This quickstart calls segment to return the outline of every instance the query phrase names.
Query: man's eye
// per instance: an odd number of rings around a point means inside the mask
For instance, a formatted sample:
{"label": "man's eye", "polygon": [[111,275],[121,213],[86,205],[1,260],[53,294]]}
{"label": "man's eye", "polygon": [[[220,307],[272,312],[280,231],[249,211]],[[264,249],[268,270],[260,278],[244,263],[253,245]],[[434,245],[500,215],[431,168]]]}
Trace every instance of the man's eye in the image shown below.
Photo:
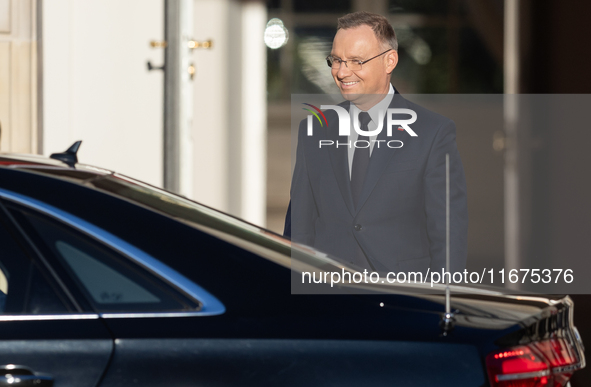
{"label": "man's eye", "polygon": [[342,60],[338,58],[333,58],[333,62],[334,62],[338,64],[342,63]]}

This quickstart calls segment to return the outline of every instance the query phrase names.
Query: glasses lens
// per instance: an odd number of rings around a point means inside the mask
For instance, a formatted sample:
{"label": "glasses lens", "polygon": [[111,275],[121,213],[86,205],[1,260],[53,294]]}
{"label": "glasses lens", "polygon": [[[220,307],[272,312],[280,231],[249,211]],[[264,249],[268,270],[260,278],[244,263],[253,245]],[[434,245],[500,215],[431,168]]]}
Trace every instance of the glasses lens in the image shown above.
{"label": "glasses lens", "polygon": [[360,62],[355,60],[348,62],[348,66],[351,71],[358,71],[362,69],[362,66]]}
{"label": "glasses lens", "polygon": [[[328,66],[334,69],[339,69],[341,64],[344,62],[339,59],[331,56],[328,56],[326,59]],[[362,69],[362,64],[358,61],[347,61],[346,63],[346,67],[350,70],[354,71],[358,71]]]}

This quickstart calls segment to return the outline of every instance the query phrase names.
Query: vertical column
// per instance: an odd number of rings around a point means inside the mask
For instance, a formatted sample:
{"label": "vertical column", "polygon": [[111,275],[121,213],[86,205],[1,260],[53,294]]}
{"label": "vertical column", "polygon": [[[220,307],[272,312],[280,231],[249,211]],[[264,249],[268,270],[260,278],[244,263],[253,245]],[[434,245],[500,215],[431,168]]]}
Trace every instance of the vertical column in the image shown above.
{"label": "vertical column", "polygon": [[44,121],[43,112],[43,43],[43,0],[36,0],[35,7],[35,24],[36,48],[35,52],[36,72],[36,83],[37,87],[36,96],[36,115],[35,119],[37,128],[35,132],[36,142],[36,153],[43,154],[44,147],[43,138],[43,119]]}
{"label": "vertical column", "polygon": [[189,86],[189,75],[187,71],[189,64],[189,49],[187,45],[192,28],[192,0],[165,0],[165,39],[167,43],[165,51],[164,101],[164,171],[163,182],[166,189],[188,196],[192,196],[192,152],[190,131],[191,119],[191,94]]}
{"label": "vertical column", "polygon": [[520,248],[519,185],[517,162],[517,150],[511,140],[515,139],[518,119],[518,96],[514,95],[518,92],[519,68],[519,41],[518,36],[519,0],[505,0],[504,65],[504,75],[505,79],[504,90],[504,108],[506,144],[505,149],[505,264],[506,270],[518,269],[519,264]]}
{"label": "vertical column", "polygon": [[531,215],[532,173],[531,160],[532,154],[531,145],[531,125],[530,114],[531,108],[524,97],[519,95],[522,91],[522,66],[524,58],[522,41],[527,34],[527,0],[505,0],[504,63],[504,83],[505,153],[505,266],[508,270],[526,267],[528,263],[529,245],[531,238]]}
{"label": "vertical column", "polygon": [[260,1],[243,2],[242,23],[242,150],[243,159],[241,164],[242,174],[242,203],[241,216],[245,219],[258,225],[264,226],[266,222],[266,140],[267,136],[266,125],[266,47],[263,41],[263,37],[267,14],[264,2]]}

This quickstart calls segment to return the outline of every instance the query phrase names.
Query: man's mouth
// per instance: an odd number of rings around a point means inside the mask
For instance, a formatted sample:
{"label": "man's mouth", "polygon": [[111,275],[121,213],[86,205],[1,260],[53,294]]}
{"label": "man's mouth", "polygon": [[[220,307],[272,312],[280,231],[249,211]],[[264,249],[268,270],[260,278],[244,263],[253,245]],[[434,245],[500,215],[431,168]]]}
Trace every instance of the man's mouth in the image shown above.
{"label": "man's mouth", "polygon": [[358,83],[360,81],[355,81],[347,82],[341,81],[342,85],[345,86],[352,86]]}

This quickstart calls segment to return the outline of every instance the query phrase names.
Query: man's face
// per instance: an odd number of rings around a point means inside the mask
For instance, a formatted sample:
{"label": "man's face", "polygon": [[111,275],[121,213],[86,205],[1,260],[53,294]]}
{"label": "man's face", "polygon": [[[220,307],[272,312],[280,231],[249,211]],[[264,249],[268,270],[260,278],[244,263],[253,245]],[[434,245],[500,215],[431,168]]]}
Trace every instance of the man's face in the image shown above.
{"label": "man's face", "polygon": [[[369,100],[370,96],[363,97],[363,95],[383,95],[389,92],[390,74],[396,66],[398,58],[396,51],[392,50],[362,65],[362,69],[357,71],[351,71],[343,62],[338,69],[331,69],[332,75],[344,98],[354,102],[358,105],[363,104],[374,106]],[[371,58],[385,51],[388,47],[380,43],[370,26],[365,25],[354,28],[338,30],[333,41],[331,55],[345,61],[356,59],[363,61]]]}

